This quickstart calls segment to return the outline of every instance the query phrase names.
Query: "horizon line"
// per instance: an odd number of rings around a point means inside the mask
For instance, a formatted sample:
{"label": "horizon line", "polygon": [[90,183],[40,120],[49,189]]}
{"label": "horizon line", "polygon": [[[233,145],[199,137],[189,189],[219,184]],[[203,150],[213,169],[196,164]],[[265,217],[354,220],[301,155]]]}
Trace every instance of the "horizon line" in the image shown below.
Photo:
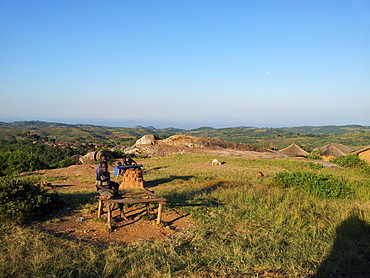
{"label": "horizon line", "polygon": [[191,130],[203,128],[221,129],[234,128],[241,128],[270,129],[290,128],[309,127],[336,127],[353,126],[370,127],[367,125],[357,124],[351,123],[353,124],[338,124],[316,125],[302,125],[288,126],[290,125],[284,126],[275,127],[263,126],[264,127],[242,125],[238,126],[232,126],[218,127],[208,126],[210,125],[199,126],[195,128],[182,128],[170,126],[163,128],[158,128],[153,125],[149,125],[145,126],[139,124],[132,127],[125,126],[111,125],[103,124],[81,123],[77,121],[73,123],[69,123],[60,121],[36,120],[0,120],[0,122],[7,123],[28,122],[32,122],[49,123],[54,124],[77,125],[84,125],[99,126],[116,128],[134,128],[157,129],[170,129]]}

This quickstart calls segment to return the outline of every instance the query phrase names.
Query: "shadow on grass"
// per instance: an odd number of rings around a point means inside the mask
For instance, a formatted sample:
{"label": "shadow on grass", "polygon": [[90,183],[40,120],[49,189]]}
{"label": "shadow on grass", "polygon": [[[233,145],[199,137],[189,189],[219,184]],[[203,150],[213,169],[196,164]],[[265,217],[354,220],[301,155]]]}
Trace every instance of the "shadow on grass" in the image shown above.
{"label": "shadow on grass", "polygon": [[349,278],[357,277],[358,278],[370,278],[370,225],[362,219],[361,213],[357,212],[353,212],[352,215],[341,223],[336,230],[336,238],[330,253],[319,267],[317,273],[314,278],[334,277]]}
{"label": "shadow on grass", "polygon": [[96,192],[86,192],[82,193],[77,192],[75,193],[59,193],[63,199],[66,205],[74,209],[81,205],[85,205],[84,204],[97,202],[96,198],[93,197],[98,195],[98,193]]}
{"label": "shadow on grass", "polygon": [[222,205],[217,199],[209,196],[211,193],[221,187],[224,187],[226,182],[221,181],[217,181],[210,184],[200,189],[195,189],[189,188],[185,191],[181,192],[174,191],[162,196],[168,200],[168,207],[184,207],[207,206],[217,206]]}
{"label": "shadow on grass", "polygon": [[93,197],[97,195],[97,192],[79,193],[62,193],[58,192],[62,200],[62,204],[60,204],[60,207],[56,208],[52,211],[45,211],[42,215],[38,215],[35,219],[37,221],[46,221],[57,217],[58,218],[64,216],[69,216],[73,215],[73,211],[77,209],[81,209],[83,205],[91,203],[92,204],[96,203],[96,208],[98,205],[97,199]]}
{"label": "shadow on grass", "polygon": [[176,180],[180,180],[187,181],[195,177],[193,176],[171,176],[168,178],[166,178],[149,181],[145,181],[145,187],[148,188],[152,188],[157,186],[160,184],[168,183],[173,181]]}
{"label": "shadow on grass", "polygon": [[162,167],[157,167],[149,169],[145,169],[144,167],[144,172],[148,173],[152,171],[157,171],[157,170],[169,168],[169,166],[166,166]]}

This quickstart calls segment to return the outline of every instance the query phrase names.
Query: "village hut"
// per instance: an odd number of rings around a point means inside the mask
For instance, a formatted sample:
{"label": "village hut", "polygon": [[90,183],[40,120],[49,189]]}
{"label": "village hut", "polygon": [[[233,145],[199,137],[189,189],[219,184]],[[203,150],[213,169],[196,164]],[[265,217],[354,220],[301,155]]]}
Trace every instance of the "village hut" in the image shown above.
{"label": "village hut", "polygon": [[353,154],[357,154],[359,158],[363,159],[364,160],[370,165],[370,145],[368,146],[358,150],[354,151]]}
{"label": "village hut", "polygon": [[288,147],[281,150],[279,152],[285,155],[296,157],[306,157],[310,154],[304,150],[294,143],[289,146]]}
{"label": "village hut", "polygon": [[325,159],[323,160],[330,160],[331,158],[344,156],[350,154],[352,151],[352,149],[344,145],[336,143],[333,143],[317,148],[316,147],[313,151],[319,152],[317,153]]}

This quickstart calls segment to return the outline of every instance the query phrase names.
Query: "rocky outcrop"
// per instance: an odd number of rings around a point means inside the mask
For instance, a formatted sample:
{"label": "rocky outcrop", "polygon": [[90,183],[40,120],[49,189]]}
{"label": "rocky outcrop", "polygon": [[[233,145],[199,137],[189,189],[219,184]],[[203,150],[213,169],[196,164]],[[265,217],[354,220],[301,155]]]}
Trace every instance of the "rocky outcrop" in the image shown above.
{"label": "rocky outcrop", "polygon": [[81,163],[82,164],[91,164],[95,162],[95,152],[89,152],[85,155],[80,157],[79,160]]}
{"label": "rocky outcrop", "polygon": [[80,159],[82,156],[83,155],[77,154],[74,155],[69,158],[77,163],[75,164],[81,164]]}
{"label": "rocky outcrop", "polygon": [[95,161],[99,161],[102,154],[103,156],[103,154],[108,158],[106,159],[110,160],[114,158],[112,154],[106,151],[104,151],[100,150],[101,151],[97,151],[95,154]]}
{"label": "rocky outcrop", "polygon": [[83,156],[82,155],[79,159],[79,162],[82,164],[91,164],[95,162],[100,160],[100,156],[103,154],[105,154],[109,160],[113,159],[113,155],[111,153],[104,151],[99,151],[95,152],[90,152]]}
{"label": "rocky outcrop", "polygon": [[146,135],[140,138],[140,139],[136,141],[135,145],[155,145],[157,140],[159,140],[159,138],[153,135]]}
{"label": "rocky outcrop", "polygon": [[264,149],[245,144],[228,142],[223,141],[206,137],[199,137],[187,135],[175,135],[163,140],[157,138],[153,135],[146,135],[139,139],[133,146],[126,149],[124,153],[130,154],[141,155],[151,157],[156,157],[187,153],[195,153],[204,154],[210,151],[214,151],[231,150],[242,151],[265,152],[269,152],[269,150]]}

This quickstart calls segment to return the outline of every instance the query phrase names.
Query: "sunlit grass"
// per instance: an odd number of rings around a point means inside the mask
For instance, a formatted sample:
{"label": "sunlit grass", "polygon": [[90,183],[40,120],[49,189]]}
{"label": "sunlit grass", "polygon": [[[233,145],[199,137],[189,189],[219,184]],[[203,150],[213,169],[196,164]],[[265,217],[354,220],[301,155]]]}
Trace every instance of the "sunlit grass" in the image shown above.
{"label": "sunlit grass", "polygon": [[[1,226],[0,277],[262,277],[309,277],[316,274],[320,277],[354,277],[362,275],[369,269],[370,245],[369,231],[370,215],[370,181],[368,175],[355,169],[333,168],[315,168],[310,163],[294,160],[270,160],[216,157],[196,155],[178,155],[173,157],[142,159],[138,162],[145,165],[144,179],[155,185],[150,189],[169,200],[164,209],[190,213],[196,227],[190,233],[152,242],[140,242],[118,247],[95,246],[75,240],[55,238],[40,232],[8,223]],[[311,171],[347,178],[355,191],[354,197],[349,199],[322,199],[303,193],[293,187],[285,189],[272,187],[271,182],[275,174],[284,171]],[[96,210],[96,192],[92,190],[62,194],[68,205],[88,211]],[[211,166],[213,157],[225,162],[219,166]],[[262,179],[256,175],[260,170],[266,175]]]}

